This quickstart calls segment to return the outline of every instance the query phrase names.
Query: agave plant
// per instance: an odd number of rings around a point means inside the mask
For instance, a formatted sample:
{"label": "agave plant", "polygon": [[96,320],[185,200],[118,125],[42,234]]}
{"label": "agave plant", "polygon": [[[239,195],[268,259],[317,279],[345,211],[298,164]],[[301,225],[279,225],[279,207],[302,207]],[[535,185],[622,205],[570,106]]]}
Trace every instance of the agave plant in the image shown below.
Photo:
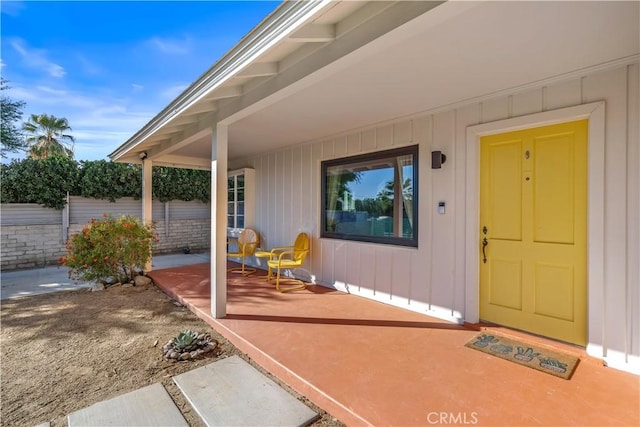
{"label": "agave plant", "polygon": [[171,340],[171,347],[176,351],[181,353],[188,352],[192,351],[196,349],[198,345],[198,333],[190,330],[185,330],[179,334]]}
{"label": "agave plant", "polygon": [[185,360],[197,357],[202,354],[214,350],[217,346],[217,342],[211,339],[210,335],[207,333],[200,333],[189,330],[185,330],[173,338],[162,347],[166,358]]}

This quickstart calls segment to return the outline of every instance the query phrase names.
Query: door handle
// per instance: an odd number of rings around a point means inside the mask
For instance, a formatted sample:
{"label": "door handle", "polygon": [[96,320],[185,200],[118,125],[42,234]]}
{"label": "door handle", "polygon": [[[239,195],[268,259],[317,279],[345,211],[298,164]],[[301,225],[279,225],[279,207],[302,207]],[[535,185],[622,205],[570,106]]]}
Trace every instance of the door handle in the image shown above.
{"label": "door handle", "polygon": [[488,246],[488,241],[486,237],[484,237],[482,241],[482,249],[483,259],[483,263],[486,263],[487,261],[486,253],[485,251],[487,244]]}

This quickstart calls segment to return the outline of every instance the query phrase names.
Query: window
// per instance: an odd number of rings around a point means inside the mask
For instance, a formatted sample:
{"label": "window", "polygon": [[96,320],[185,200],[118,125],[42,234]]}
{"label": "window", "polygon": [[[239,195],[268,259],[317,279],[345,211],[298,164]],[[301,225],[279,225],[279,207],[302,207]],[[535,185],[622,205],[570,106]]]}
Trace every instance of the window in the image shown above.
{"label": "window", "polygon": [[244,216],[245,204],[245,182],[243,174],[228,176],[228,193],[227,228],[244,228],[245,226]]}
{"label": "window", "polygon": [[322,212],[321,237],[400,245],[417,247],[418,214],[417,209],[418,179],[418,146],[412,146],[403,148],[322,162]]}
{"label": "window", "polygon": [[253,227],[255,224],[255,171],[251,168],[244,168],[227,172],[228,181],[227,214],[227,235],[235,237],[245,228]]}

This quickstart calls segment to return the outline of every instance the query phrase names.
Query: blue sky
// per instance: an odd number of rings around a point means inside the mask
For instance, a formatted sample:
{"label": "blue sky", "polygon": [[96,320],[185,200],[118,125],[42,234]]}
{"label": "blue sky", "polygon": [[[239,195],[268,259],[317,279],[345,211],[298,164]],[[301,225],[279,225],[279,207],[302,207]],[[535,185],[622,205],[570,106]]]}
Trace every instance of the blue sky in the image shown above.
{"label": "blue sky", "polygon": [[23,120],[34,114],[47,114],[67,118],[76,139],[75,156],[77,160],[103,159],[138,130],[212,65],[247,33],[278,6],[280,2],[254,1],[112,1],[108,2],[90,1],[7,1],[1,0],[1,72],[11,88],[6,93],[11,99],[26,101]]}

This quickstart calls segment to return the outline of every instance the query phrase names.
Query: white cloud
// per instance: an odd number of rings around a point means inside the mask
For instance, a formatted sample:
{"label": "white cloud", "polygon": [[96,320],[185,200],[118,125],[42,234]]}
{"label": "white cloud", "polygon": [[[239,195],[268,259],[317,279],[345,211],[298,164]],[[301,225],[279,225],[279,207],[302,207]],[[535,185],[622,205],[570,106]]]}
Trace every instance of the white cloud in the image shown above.
{"label": "white cloud", "polygon": [[12,16],[19,16],[21,11],[27,6],[21,1],[3,1],[0,9],[1,13]]}
{"label": "white cloud", "polygon": [[147,122],[152,117],[153,113],[142,111],[133,111],[121,104],[115,105],[115,104],[110,105],[106,104],[86,112],[80,111],[74,113],[73,127],[79,129],[83,128],[86,131],[96,131],[105,132],[124,131],[130,136]]}
{"label": "white cloud", "polygon": [[78,53],[75,56],[84,74],[91,75],[101,75],[105,73],[105,71],[102,67],[86,57],[85,55]]}
{"label": "white cloud", "polygon": [[182,83],[178,83],[171,86],[167,88],[160,92],[160,96],[162,99],[172,101],[186,89],[190,85]]}
{"label": "white cloud", "polygon": [[130,99],[114,97],[95,92],[91,95],[80,93],[71,89],[41,85],[25,87],[17,85],[12,92],[12,97],[28,102],[24,111],[25,120],[32,114],[40,114],[45,113],[67,118],[72,129],[70,133],[75,137],[76,141],[74,151],[76,160],[86,160],[107,159],[108,155],[146,124],[163,105],[134,105]]}
{"label": "white cloud", "polygon": [[11,42],[11,44],[15,51],[19,53],[23,57],[28,55],[28,53],[24,47],[22,45],[22,41],[18,39],[16,39]]}
{"label": "white cloud", "polygon": [[73,130],[71,133],[75,136],[77,142],[75,151],[77,160],[89,160],[105,158],[119,146],[132,136],[136,131],[144,126],[154,114],[150,112],[133,110],[123,103],[111,100],[98,100],[93,108],[85,110],[81,109],[71,112],[67,117]]}
{"label": "white cloud", "polygon": [[24,62],[27,67],[45,72],[51,76],[57,78],[63,78],[66,74],[65,68],[51,61],[47,57],[47,51],[40,49],[30,49],[26,47],[23,40],[16,38],[11,41],[11,45],[16,52],[21,56]]}
{"label": "white cloud", "polygon": [[114,151],[131,136],[134,132],[124,131],[119,131],[99,130],[84,128],[76,128],[71,132],[77,141],[74,147],[74,157],[78,160],[93,160],[108,159],[107,155]]}
{"label": "white cloud", "polygon": [[140,92],[144,90],[144,86],[139,84],[133,83],[132,82],[131,86],[134,93],[136,93]]}
{"label": "white cloud", "polygon": [[39,85],[41,86],[35,86],[38,91],[53,95],[62,97],[63,96],[67,96],[68,92],[65,90],[51,88],[47,86],[43,86]]}
{"label": "white cloud", "polygon": [[192,50],[192,43],[190,39],[165,39],[158,37],[154,37],[145,42],[150,45],[159,51],[166,54],[179,55],[184,55],[189,54]]}
{"label": "white cloud", "polygon": [[71,92],[65,89],[60,89],[42,85],[38,85],[28,88],[15,84],[12,88],[12,94],[16,99],[20,99],[26,101],[28,108],[35,105],[40,107],[43,111],[38,112],[38,115],[53,106],[57,109],[71,108],[88,109],[95,107],[95,101],[92,99],[80,94]]}
{"label": "white cloud", "polygon": [[66,72],[62,66],[55,64],[51,63],[53,64],[49,64],[48,70],[49,74],[53,77],[60,78],[65,76]]}

